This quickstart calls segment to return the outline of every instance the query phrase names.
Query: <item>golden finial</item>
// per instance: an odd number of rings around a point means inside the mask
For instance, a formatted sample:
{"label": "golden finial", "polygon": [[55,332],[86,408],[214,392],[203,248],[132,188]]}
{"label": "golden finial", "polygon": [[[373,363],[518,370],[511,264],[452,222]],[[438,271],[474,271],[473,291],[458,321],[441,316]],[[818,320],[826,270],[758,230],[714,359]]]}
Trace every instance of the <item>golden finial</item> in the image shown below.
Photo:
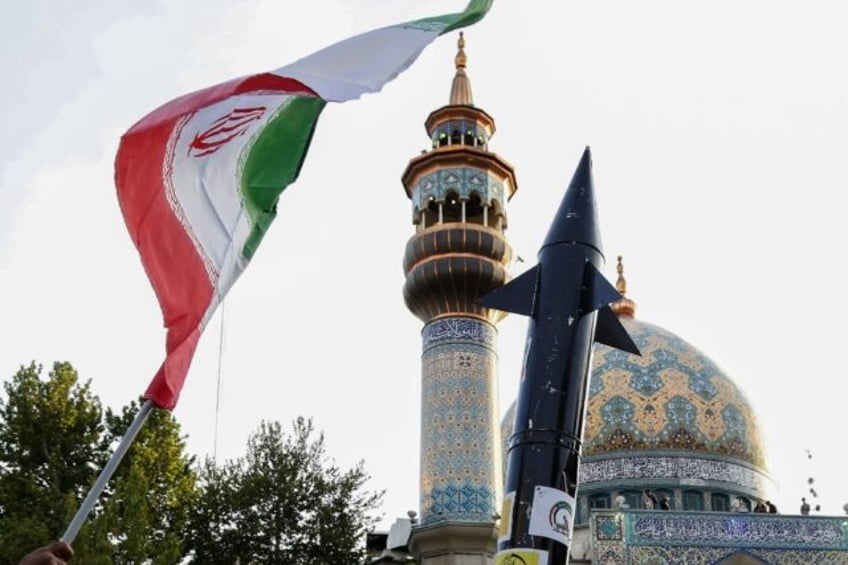
{"label": "golden finial", "polygon": [[627,286],[626,281],[623,274],[624,270],[622,256],[618,254],[617,261],[617,268],[618,278],[616,284],[616,288],[619,293],[623,296],[627,293]]}
{"label": "golden finial", "polygon": [[457,70],[466,68],[467,62],[467,57],[464,51],[465,43],[464,32],[460,31],[459,38],[457,43],[458,47],[458,52],[455,58],[455,64]]}
{"label": "golden finial", "polygon": [[632,318],[635,316],[636,304],[634,301],[626,297],[627,287],[626,280],[624,276],[623,258],[620,254],[617,258],[617,269],[618,277],[616,283],[616,289],[623,297],[617,301],[612,303],[610,307],[617,316]]}
{"label": "golden finial", "polygon": [[467,57],[464,50],[465,46],[464,32],[460,32],[458,42],[458,51],[455,58],[456,72],[452,84],[450,96],[450,105],[464,105],[473,106],[473,100],[470,82],[465,70],[467,65]]}

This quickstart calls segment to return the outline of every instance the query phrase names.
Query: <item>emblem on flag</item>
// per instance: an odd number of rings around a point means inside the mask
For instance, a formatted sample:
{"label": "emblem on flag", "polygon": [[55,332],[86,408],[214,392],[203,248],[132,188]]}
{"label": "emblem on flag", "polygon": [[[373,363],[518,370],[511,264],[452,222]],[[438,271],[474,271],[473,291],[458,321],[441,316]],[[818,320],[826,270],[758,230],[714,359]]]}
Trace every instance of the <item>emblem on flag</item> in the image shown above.
{"label": "emblem on flag", "polygon": [[200,133],[196,134],[189,146],[189,154],[195,157],[202,157],[216,152],[219,148],[233,139],[244,134],[248,129],[250,123],[260,119],[268,108],[263,106],[246,108],[235,108],[225,115],[215,120],[208,129]]}

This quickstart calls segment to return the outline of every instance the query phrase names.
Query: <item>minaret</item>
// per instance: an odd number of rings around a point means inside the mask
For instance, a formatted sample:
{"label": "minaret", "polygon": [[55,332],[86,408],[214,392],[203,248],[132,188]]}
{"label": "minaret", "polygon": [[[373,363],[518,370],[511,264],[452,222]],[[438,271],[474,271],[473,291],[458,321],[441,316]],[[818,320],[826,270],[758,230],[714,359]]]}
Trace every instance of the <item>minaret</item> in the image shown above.
{"label": "minaret", "polygon": [[476,300],[507,281],[512,251],[503,234],[507,225],[505,205],[517,189],[513,167],[489,149],[488,143],[496,128],[492,116],[474,106],[470,82],[466,72],[465,40],[460,32],[455,74],[448,104],[431,113],[424,124],[432,143],[431,149],[410,160],[401,180],[412,203],[412,219],[416,231],[406,245],[404,260],[406,305],[423,323],[420,491],[420,521],[413,531],[410,548],[420,565],[491,564],[497,543],[496,520],[502,483],[501,446],[498,420],[496,326],[503,314],[477,305]]}

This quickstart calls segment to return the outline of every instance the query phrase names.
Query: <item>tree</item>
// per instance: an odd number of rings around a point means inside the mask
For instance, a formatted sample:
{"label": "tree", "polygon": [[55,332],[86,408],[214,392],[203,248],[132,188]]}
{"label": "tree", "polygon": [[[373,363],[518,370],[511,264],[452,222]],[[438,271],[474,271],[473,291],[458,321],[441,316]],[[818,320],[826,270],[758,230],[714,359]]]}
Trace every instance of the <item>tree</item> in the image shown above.
{"label": "tree", "polygon": [[208,457],[198,471],[202,492],[201,498],[192,515],[190,521],[188,546],[193,549],[193,563],[202,563],[228,565],[239,562],[249,562],[243,557],[250,555],[251,540],[241,526],[240,501],[239,493],[242,471],[242,461],[228,462],[219,465]]}
{"label": "tree", "polygon": [[[42,368],[33,364],[23,368],[4,385],[5,399],[0,397],[0,565],[15,564],[21,556],[61,535],[111,453],[112,448],[123,435],[139,407],[134,402],[117,413],[107,410],[104,416],[99,399],[92,393],[88,382],[80,384],[78,374],[69,363],[56,363],[45,381],[41,379]],[[179,426],[170,413],[156,410],[151,414],[74,542],[75,563],[90,565],[126,563],[176,564],[186,555],[185,541],[189,509],[200,496],[192,460],[186,456]]]}
{"label": "tree", "polygon": [[[185,442],[180,433],[180,427],[169,411],[153,410],[133,443],[110,483],[104,508],[93,525],[98,532],[106,532],[111,546],[109,554],[114,563],[145,563],[171,565],[179,562],[187,553],[184,542],[187,532],[189,510],[200,497],[193,459],[185,454]],[[106,415],[107,439],[114,445],[122,438],[139,409],[139,404],[133,402],[117,414],[108,409]]]}
{"label": "tree", "polygon": [[205,491],[192,518],[191,541],[195,563],[286,563],[291,565],[322,563],[356,563],[364,560],[364,535],[375,523],[373,512],[382,500],[382,492],[367,492],[364,487],[369,478],[361,462],[352,469],[343,471],[327,458],[323,434],[314,435],[313,421],[297,418],[290,436],[284,433],[279,423],[262,423],[258,431],[249,438],[246,457],[219,466],[208,459],[199,473]]}
{"label": "tree", "polygon": [[21,556],[47,541],[58,538],[66,527],[84,493],[105,461],[107,447],[103,437],[102,410],[99,400],[91,391],[89,382],[80,384],[77,373],[69,363],[55,363],[46,380],[41,380],[42,366],[32,363],[17,372],[4,386],[5,398],[0,398],[0,563],[16,563]]}

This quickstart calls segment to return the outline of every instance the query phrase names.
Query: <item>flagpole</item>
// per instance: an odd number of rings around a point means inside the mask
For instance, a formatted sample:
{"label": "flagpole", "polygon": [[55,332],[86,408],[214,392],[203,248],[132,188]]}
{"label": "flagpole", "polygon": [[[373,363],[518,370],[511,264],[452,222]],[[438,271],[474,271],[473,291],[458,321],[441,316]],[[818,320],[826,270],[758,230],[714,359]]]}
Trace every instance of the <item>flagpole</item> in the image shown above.
{"label": "flagpole", "polygon": [[146,400],[139,410],[124,436],[88,493],[73,519],[60,540],[70,545],[74,540],[97,500],[114,473],[117,467],[126,453],[154,407],[152,400]]}

